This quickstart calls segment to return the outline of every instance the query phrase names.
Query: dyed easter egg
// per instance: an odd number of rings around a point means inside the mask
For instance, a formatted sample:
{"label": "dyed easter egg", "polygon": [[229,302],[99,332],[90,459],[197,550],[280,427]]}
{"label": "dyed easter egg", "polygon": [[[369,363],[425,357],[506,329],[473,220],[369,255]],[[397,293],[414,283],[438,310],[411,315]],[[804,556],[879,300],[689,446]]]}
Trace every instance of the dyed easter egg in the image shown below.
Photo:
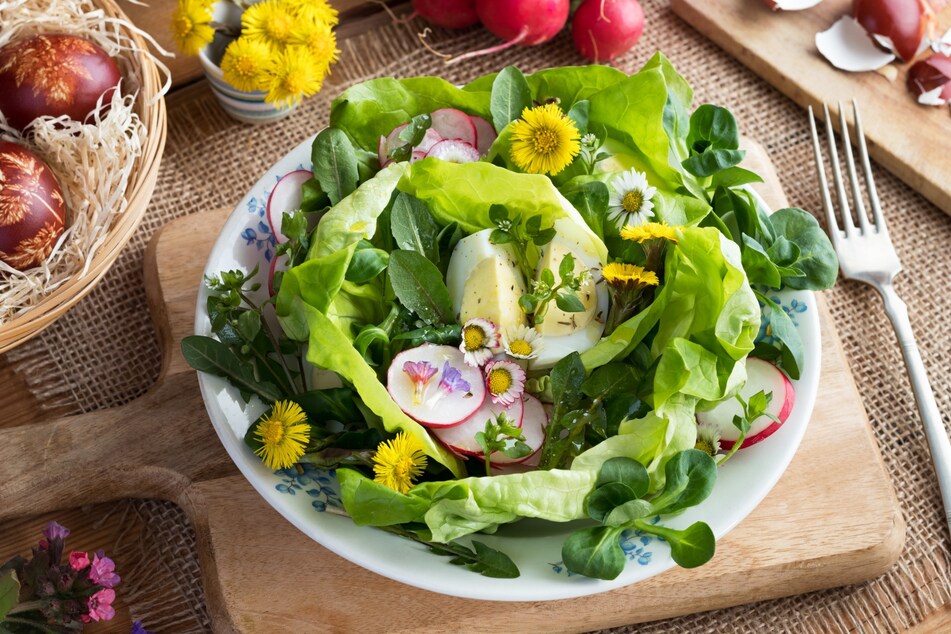
{"label": "dyed easter egg", "polygon": [[0,108],[11,126],[22,130],[36,118],[43,115],[64,116],[82,122],[96,107],[100,96],[105,94],[104,103],[108,103],[121,78],[117,64],[103,49],[89,40],[68,34],[41,34],[10,42],[0,49]]}
{"label": "dyed easter egg", "polygon": [[0,141],[0,260],[16,269],[25,270],[41,264],[49,255],[65,227],[66,209],[61,189],[51,169],[42,159],[29,149],[8,141]]}

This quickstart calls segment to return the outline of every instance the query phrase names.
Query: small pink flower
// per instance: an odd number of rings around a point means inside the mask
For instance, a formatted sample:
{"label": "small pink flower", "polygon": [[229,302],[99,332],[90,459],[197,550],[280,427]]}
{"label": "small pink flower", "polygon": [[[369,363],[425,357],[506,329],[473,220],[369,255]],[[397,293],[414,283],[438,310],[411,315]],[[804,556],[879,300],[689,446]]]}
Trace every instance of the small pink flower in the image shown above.
{"label": "small pink flower", "polygon": [[115,616],[115,611],[111,604],[115,600],[116,594],[114,590],[106,588],[90,596],[87,605],[89,610],[88,615],[81,615],[82,622],[110,620]]}
{"label": "small pink flower", "polygon": [[114,572],[115,568],[114,562],[109,558],[102,555],[101,551],[96,553],[90,567],[89,576],[90,581],[105,588],[111,588],[120,582],[120,577]]}
{"label": "small pink flower", "polygon": [[403,370],[408,376],[414,386],[413,398],[414,404],[418,405],[422,403],[422,397],[427,385],[437,373],[437,368],[427,361],[412,362],[414,361],[406,361],[403,366]]}
{"label": "small pink flower", "polygon": [[66,528],[54,521],[50,521],[44,529],[43,534],[47,540],[51,542],[58,538],[64,540],[70,533],[69,529]]}
{"label": "small pink flower", "polygon": [[86,552],[78,551],[72,551],[69,556],[69,563],[71,568],[76,571],[80,571],[90,565],[90,561]]}

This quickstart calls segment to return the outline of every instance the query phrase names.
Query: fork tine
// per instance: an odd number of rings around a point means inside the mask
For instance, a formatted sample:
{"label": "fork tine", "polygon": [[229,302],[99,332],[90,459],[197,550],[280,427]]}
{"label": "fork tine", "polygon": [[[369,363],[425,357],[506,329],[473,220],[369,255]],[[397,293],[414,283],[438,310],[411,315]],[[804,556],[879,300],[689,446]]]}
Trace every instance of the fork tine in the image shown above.
{"label": "fork tine", "polygon": [[839,239],[840,230],[837,222],[825,173],[823,159],[820,144],[813,108],[809,106],[808,111],[814,149],[817,173],[824,207],[826,214],[829,233],[832,237],[834,242]]}
{"label": "fork tine", "polygon": [[854,126],[861,160],[863,164],[869,199],[876,227],[879,233],[884,233],[887,229],[884,217],[881,210],[867,150],[866,143],[857,102],[853,99],[852,104],[853,108]]}
{"label": "fork tine", "polygon": [[855,231],[855,227],[852,220],[850,207],[842,179],[832,121],[827,104],[823,104],[827,133],[828,143],[830,154],[830,160],[837,196],[839,202],[842,222],[845,235],[848,239]]}
{"label": "fork tine", "polygon": [[844,147],[844,152],[853,195],[853,201],[855,205],[860,227],[863,234],[868,232],[869,228],[866,211],[856,172],[854,159],[852,149],[852,145],[850,141],[846,117],[840,101],[838,105],[841,134]]}

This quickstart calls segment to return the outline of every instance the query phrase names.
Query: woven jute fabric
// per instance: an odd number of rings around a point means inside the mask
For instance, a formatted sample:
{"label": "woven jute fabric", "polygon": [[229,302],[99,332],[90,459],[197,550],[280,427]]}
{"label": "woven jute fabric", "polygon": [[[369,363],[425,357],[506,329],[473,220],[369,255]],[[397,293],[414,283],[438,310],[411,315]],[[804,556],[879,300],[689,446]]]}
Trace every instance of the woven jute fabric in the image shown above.
{"label": "woven jute fabric", "polygon": [[[143,249],[154,231],[175,217],[234,204],[272,163],[326,122],[331,98],[349,83],[374,76],[438,74],[458,83],[514,63],[527,72],[550,66],[581,63],[566,34],[541,47],[518,49],[448,67],[419,45],[416,34],[421,24],[377,26],[342,43],[343,55],[334,72],[336,82],[280,123],[255,128],[231,121],[202,85],[169,98],[169,137],[155,195],[142,226],[112,270],[95,291],[40,336],[15,353],[23,374],[34,379],[33,390],[49,404],[70,405],[78,412],[114,406],[133,399],[147,389],[159,372],[159,347],[146,308],[142,274]],[[907,544],[898,564],[885,575],[868,583],[621,629],[642,632],[897,632],[913,626],[951,599],[949,540],[935,477],[896,339],[876,294],[865,286],[841,282],[826,295],[907,522]],[[801,109],[674,16],[664,0],[646,0],[647,29],[634,51],[616,62],[623,71],[635,71],[657,50],[662,50],[696,90],[697,101],[727,105],[740,123],[742,133],[760,141],[770,153],[791,203],[817,212],[821,208],[806,117]],[[951,219],[883,169],[876,168],[878,190],[905,270],[896,284],[910,311],[941,412],[951,412],[951,340],[947,315],[951,314],[951,295],[945,288],[951,276]],[[133,614],[149,623],[168,623],[173,631],[203,631],[209,624],[202,603],[193,534],[182,512],[168,504],[131,501],[131,510],[154,520],[155,532],[142,547],[144,566],[178,566],[173,577],[182,585],[163,602],[136,603],[137,591],[130,591]],[[432,41],[443,52],[456,53],[488,46],[495,40],[479,28],[459,34],[435,33]],[[137,583],[134,571],[128,573],[129,588]],[[835,482],[817,482],[815,486],[835,486]]]}

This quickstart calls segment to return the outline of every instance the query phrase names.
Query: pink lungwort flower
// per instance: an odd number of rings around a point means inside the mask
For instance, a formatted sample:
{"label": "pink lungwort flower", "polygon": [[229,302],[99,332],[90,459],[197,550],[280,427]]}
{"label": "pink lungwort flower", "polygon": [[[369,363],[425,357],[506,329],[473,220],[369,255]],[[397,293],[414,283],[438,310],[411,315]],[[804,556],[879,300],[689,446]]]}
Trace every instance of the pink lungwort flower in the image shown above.
{"label": "pink lungwort flower", "polygon": [[526,373],[520,366],[510,361],[501,360],[491,362],[486,365],[485,372],[486,386],[493,403],[500,404],[507,407],[515,402],[524,392]]}
{"label": "pink lungwort flower", "polygon": [[72,551],[69,555],[69,564],[72,569],[76,571],[80,571],[90,565],[90,561],[86,552],[78,551]]}
{"label": "pink lungwort flower", "polygon": [[414,386],[413,400],[414,404],[418,405],[422,403],[422,397],[426,386],[437,373],[437,367],[426,361],[412,362],[414,361],[406,361],[403,366],[403,371],[407,374]]}
{"label": "pink lungwort flower", "polygon": [[95,554],[89,573],[89,578],[92,582],[105,588],[112,588],[120,582],[120,578],[115,572],[115,563],[109,558],[104,556],[100,551]]}
{"label": "pink lungwort flower", "polygon": [[65,540],[71,532],[66,528],[54,521],[50,521],[44,529],[43,534],[46,538],[50,542],[58,538],[59,539]]}
{"label": "pink lungwort flower", "polygon": [[83,615],[79,618],[84,622],[95,621],[110,620],[114,617],[115,611],[111,604],[115,600],[116,594],[114,590],[106,588],[96,593],[89,597],[87,606],[89,611],[87,615]]}

